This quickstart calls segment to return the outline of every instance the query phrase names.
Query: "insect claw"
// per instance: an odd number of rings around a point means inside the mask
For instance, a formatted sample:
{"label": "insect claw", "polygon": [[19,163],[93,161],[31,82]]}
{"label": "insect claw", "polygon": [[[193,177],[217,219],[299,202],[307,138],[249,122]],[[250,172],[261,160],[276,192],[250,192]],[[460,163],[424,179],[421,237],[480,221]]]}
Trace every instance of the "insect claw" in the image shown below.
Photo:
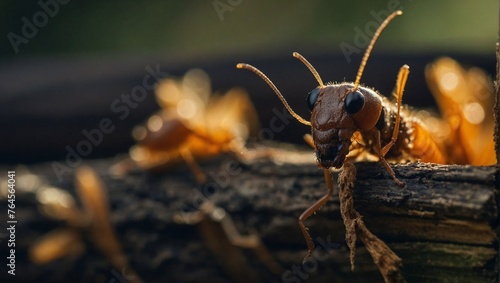
{"label": "insect claw", "polygon": [[304,258],[302,262],[302,264],[304,264],[306,260],[310,257],[311,257],[312,253],[312,250],[309,250],[307,254]]}
{"label": "insect claw", "polygon": [[398,186],[402,187],[406,187],[406,182],[401,181],[396,178],[395,180],[394,178],[394,180]]}

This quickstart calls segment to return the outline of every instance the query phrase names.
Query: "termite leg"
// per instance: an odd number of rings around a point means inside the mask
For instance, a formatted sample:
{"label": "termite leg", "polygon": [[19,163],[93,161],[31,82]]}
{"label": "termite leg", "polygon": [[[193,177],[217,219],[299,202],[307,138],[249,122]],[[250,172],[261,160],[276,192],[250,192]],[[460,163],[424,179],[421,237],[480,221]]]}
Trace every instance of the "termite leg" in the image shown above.
{"label": "termite leg", "polygon": [[384,156],[383,157],[381,146],[380,131],[377,131],[377,145],[379,154],[379,158],[382,163],[395,182],[400,186],[404,186],[406,184],[405,183],[399,180],[396,176],[393,170],[388,163]]}
{"label": "termite leg", "polygon": [[326,183],[327,184],[328,192],[311,206],[302,213],[298,219],[298,223],[302,232],[308,247],[308,253],[304,259],[304,261],[309,257],[310,257],[315,246],[311,237],[308,231],[303,222],[309,218],[313,214],[321,208],[331,197],[333,193],[333,186],[331,172],[327,169],[323,169],[324,174]]}
{"label": "termite leg", "polygon": [[381,150],[381,155],[384,157],[396,141],[399,133],[400,119],[400,113],[402,102],[402,98],[405,86],[409,73],[409,65],[403,65],[400,69],[397,79],[396,84],[396,89],[395,94],[397,101],[397,112],[395,124],[392,136],[390,142],[384,146]]}
{"label": "termite leg", "polygon": [[256,160],[267,158],[271,158],[275,157],[278,153],[278,151],[272,148],[263,148],[247,149],[243,142],[239,142],[236,138],[229,146],[229,151],[232,152],[237,159],[245,163],[249,163]]}
{"label": "termite leg", "polygon": [[304,139],[309,146],[314,149],[316,149],[315,144],[314,146],[314,141],[311,135],[312,134],[305,134],[304,137]]}
{"label": "termite leg", "polygon": [[197,182],[200,184],[202,184],[206,182],[206,176],[203,172],[201,168],[196,162],[190,151],[186,149],[187,150],[181,150],[180,153],[182,157],[192,172],[195,177]]}
{"label": "termite leg", "polygon": [[396,89],[395,93],[397,101],[397,112],[395,124],[392,135],[391,141],[382,148],[381,145],[380,133],[381,132],[377,131],[377,143],[379,155],[380,160],[383,164],[396,183],[401,186],[405,185],[405,183],[400,181],[396,176],[394,172],[386,160],[385,156],[390,149],[395,143],[397,139],[399,133],[400,119],[400,115],[402,100],[404,89],[409,73],[409,65],[403,65],[399,71],[396,83]]}

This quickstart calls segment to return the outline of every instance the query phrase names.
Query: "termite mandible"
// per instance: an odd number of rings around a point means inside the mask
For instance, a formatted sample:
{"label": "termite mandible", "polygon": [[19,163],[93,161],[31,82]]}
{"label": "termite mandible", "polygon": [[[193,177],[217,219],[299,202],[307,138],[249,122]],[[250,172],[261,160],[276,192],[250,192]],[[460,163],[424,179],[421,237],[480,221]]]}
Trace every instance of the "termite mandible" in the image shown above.
{"label": "termite mandible", "polygon": [[381,33],[391,20],[397,16],[402,15],[402,11],[398,10],[394,12],[385,19],[375,33],[363,57],[356,76],[355,82],[334,83],[325,85],[315,68],[299,53],[294,52],[293,56],[301,61],[315,77],[319,85],[307,95],[307,103],[312,115],[309,122],[293,111],[279,90],[265,74],[251,65],[242,63],[237,64],[237,68],[250,70],[263,79],[273,90],[293,117],[303,124],[311,126],[313,135],[305,135],[306,142],[315,149],[318,166],[323,169],[328,192],[300,215],[298,222],[308,247],[308,253],[305,259],[310,256],[314,248],[314,244],[303,222],[318,210],[329,200],[333,193],[332,178],[330,168],[341,168],[344,164],[348,155],[354,157],[365,151],[377,156],[395,182],[402,187],[406,184],[396,177],[386,158],[409,158],[426,162],[445,163],[445,156],[442,147],[434,141],[418,120],[401,111],[401,103],[404,89],[409,73],[409,65],[403,65],[399,71],[394,92],[396,103],[392,102],[371,88],[360,86],[360,80],[371,51]]}

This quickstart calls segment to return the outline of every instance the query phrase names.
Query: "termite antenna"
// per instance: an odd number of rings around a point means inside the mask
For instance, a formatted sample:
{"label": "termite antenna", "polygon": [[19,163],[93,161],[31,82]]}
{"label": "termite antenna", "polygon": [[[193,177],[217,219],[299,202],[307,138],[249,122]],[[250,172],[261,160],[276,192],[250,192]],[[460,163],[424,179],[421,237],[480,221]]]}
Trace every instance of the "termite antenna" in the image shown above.
{"label": "termite antenna", "polygon": [[354,91],[358,89],[359,83],[363,72],[367,61],[370,54],[377,40],[381,33],[389,23],[395,17],[403,14],[404,13],[400,10],[394,12],[385,19],[379,27],[375,33],[371,41],[364,54],[364,56],[360,64],[354,85],[353,91],[354,89]]}
{"label": "termite antenna", "polygon": [[316,79],[319,84],[320,88],[324,87],[323,81],[322,80],[319,74],[316,70],[312,65],[312,64],[305,59],[302,55],[297,52],[293,52],[293,57],[294,57],[300,60],[310,71]]}
{"label": "termite antenna", "polygon": [[286,100],[278,89],[272,82],[265,74],[255,67],[251,65],[243,63],[239,63],[235,66],[239,69],[246,69],[251,71],[255,73],[256,74],[267,83],[276,94],[282,102],[291,115],[298,121],[303,124],[311,127],[311,123],[303,118],[293,111]]}

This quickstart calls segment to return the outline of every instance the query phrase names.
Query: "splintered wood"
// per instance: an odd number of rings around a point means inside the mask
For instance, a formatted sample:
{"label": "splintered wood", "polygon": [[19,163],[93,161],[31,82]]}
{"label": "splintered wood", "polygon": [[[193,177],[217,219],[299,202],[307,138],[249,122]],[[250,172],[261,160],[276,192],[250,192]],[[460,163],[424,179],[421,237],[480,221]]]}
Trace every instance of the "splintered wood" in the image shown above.
{"label": "splintered wood", "polygon": [[351,163],[345,163],[343,170],[338,176],[340,209],[341,215],[345,225],[346,231],[345,239],[350,251],[350,257],[351,269],[354,270],[355,264],[356,243],[359,235],[359,237],[372,257],[374,262],[379,269],[386,283],[393,282],[404,282],[403,278],[399,268],[400,268],[402,261],[385,243],[376,236],[370,232],[363,222],[362,217],[354,208],[353,193],[354,184],[356,179],[356,167]]}

